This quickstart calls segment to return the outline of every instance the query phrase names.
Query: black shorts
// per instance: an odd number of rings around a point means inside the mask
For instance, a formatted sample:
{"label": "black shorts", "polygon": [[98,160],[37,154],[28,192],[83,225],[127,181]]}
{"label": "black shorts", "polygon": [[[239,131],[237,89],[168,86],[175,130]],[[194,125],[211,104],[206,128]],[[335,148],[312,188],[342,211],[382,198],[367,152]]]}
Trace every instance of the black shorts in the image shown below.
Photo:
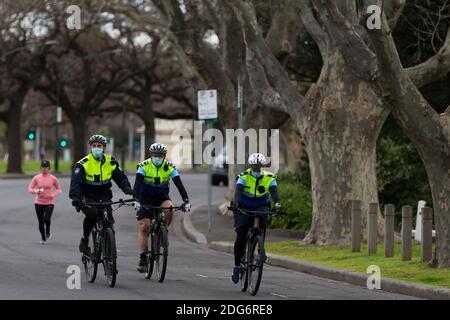
{"label": "black shorts", "polygon": [[[136,212],[136,217],[138,221],[140,221],[144,219],[149,219],[151,220],[156,218],[156,214],[159,212],[156,209],[150,210],[142,208]],[[149,201],[145,201],[141,204],[143,205],[147,205],[155,207],[159,207],[164,202],[172,199],[167,195],[162,195],[164,196],[159,196],[156,198],[152,199]]]}

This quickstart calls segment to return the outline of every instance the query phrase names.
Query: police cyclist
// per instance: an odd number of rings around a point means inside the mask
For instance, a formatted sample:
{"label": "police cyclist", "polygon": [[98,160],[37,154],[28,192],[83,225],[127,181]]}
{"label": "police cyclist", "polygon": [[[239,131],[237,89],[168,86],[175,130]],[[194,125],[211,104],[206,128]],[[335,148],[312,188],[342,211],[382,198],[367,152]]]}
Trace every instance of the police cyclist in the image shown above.
{"label": "police cyclist", "polygon": [[[69,196],[72,200],[72,204],[77,210],[81,209],[85,216],[83,223],[83,236],[80,241],[79,250],[86,255],[90,254],[88,246],[88,242],[89,236],[97,220],[99,208],[83,208],[83,202],[110,202],[112,199],[112,180],[116,183],[125,194],[132,195],[133,191],[127,177],[115,159],[110,155],[104,153],[107,143],[106,137],[100,135],[93,135],[89,140],[91,152],[75,164],[72,174],[71,179]],[[109,222],[114,223],[111,206],[106,206]]]}
{"label": "police cyclist", "polygon": [[[249,165],[249,169],[238,175],[236,184],[234,200],[234,205],[236,205],[241,209],[252,211],[265,211],[269,212],[270,208],[270,196],[274,202],[276,210],[281,210],[281,206],[277,188],[276,176],[270,172],[261,169],[266,166],[266,159],[264,155],[260,153],[255,153],[250,156],[248,160]],[[235,213],[234,218],[234,226],[236,233],[236,239],[234,245],[234,266],[231,277],[232,282],[236,285],[239,281],[240,269],[240,262],[245,250],[246,238],[249,228],[253,226],[254,221],[254,217],[248,216],[241,213]],[[259,219],[265,234],[265,226],[268,219],[268,215],[262,215]]]}
{"label": "police cyclist", "polygon": [[[140,251],[140,256],[137,270],[142,273],[145,272],[146,262],[146,254],[148,251],[148,238],[151,227],[151,220],[155,218],[156,211],[145,209],[140,205],[148,205],[154,207],[160,207],[171,208],[173,204],[169,196],[170,179],[172,179],[180,194],[183,200],[182,210],[187,213],[191,208],[188,195],[182,182],[179,173],[176,168],[170,161],[166,160],[167,150],[165,144],[155,143],[149,147],[150,154],[150,158],[139,164],[136,176],[134,188],[134,193],[137,200],[137,210],[136,217],[138,221],[138,244]],[[165,221],[170,225],[173,215],[173,211],[167,208],[164,212]]]}

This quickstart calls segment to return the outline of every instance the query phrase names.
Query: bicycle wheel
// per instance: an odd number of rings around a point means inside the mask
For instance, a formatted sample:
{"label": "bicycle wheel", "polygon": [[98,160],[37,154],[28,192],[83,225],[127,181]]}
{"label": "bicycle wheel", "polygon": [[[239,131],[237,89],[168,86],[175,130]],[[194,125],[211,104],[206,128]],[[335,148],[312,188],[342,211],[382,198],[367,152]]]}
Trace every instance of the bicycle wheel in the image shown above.
{"label": "bicycle wheel", "polygon": [[151,252],[148,252],[146,255],[146,264],[145,279],[151,279],[153,273],[154,265],[154,251],[155,253],[154,246],[154,238],[155,236],[153,232],[151,232],[150,235],[150,239],[151,243],[150,244]]}
{"label": "bicycle wheel", "polygon": [[86,278],[86,279],[89,283],[93,283],[95,280],[97,275],[98,265],[97,259],[98,255],[96,251],[97,247],[97,239],[96,241],[97,232],[93,230],[91,233],[91,237],[89,237],[89,242],[88,246],[91,250],[91,255],[87,256],[83,254],[82,260],[84,267]]}
{"label": "bicycle wheel", "polygon": [[114,287],[115,285],[117,273],[117,255],[115,238],[114,231],[108,226],[104,231],[104,244],[103,263],[108,284],[110,287]]}
{"label": "bicycle wheel", "polygon": [[248,259],[247,254],[247,252],[249,252],[247,248],[248,246],[248,240],[247,238],[243,255],[241,259],[241,274],[240,272],[241,290],[242,292],[246,292],[248,287],[248,280],[247,263]]}
{"label": "bicycle wheel", "polygon": [[249,287],[249,291],[251,295],[255,296],[258,291],[262,277],[263,267],[264,262],[262,257],[264,248],[263,243],[263,239],[260,235],[256,235],[251,242],[250,249],[248,257],[248,273]]}
{"label": "bicycle wheel", "polygon": [[163,282],[165,277],[167,265],[168,251],[168,231],[165,226],[161,226],[158,232],[155,236],[156,245],[155,248],[155,269],[157,277],[159,282]]}

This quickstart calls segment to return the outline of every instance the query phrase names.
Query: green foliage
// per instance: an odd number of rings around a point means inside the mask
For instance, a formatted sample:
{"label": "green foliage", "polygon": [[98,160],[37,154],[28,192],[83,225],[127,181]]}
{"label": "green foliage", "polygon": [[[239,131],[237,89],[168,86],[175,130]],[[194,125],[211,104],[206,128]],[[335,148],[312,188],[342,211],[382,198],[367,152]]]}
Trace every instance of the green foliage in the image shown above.
{"label": "green foliage", "polygon": [[416,208],[418,200],[425,200],[428,206],[432,204],[431,192],[426,172],[420,157],[414,147],[409,140],[403,133],[391,115],[386,122],[381,132],[377,147],[377,175],[379,194],[379,200],[382,208],[384,204],[393,204],[396,208],[396,222],[399,223],[401,219],[401,207],[405,205],[410,205]]}
{"label": "green foliage", "polygon": [[302,162],[298,172],[285,174],[278,176],[277,181],[279,194],[282,201],[283,209],[288,215],[271,220],[269,227],[276,228],[299,230],[307,230],[311,227],[312,211],[312,205],[311,184],[308,163],[306,157]]}

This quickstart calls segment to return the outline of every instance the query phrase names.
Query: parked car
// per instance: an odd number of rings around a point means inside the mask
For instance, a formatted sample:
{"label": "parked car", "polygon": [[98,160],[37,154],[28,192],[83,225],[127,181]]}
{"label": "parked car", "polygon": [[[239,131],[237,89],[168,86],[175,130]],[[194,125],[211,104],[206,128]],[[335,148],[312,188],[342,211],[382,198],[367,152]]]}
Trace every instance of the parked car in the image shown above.
{"label": "parked car", "polygon": [[225,150],[214,159],[214,163],[212,167],[212,185],[217,186],[223,183],[223,185],[227,186],[228,184],[228,165],[225,160],[226,160],[226,151],[225,153],[226,148],[223,149]]}

